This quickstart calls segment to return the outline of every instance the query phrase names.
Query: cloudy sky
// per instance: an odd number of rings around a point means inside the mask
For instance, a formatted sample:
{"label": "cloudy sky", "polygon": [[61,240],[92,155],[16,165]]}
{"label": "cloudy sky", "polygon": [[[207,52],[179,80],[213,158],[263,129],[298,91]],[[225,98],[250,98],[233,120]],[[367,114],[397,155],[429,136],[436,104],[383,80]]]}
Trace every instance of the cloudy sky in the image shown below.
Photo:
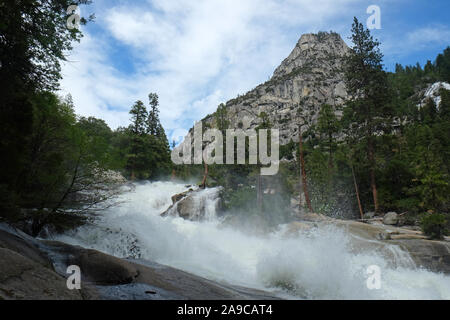
{"label": "cloudy sky", "polygon": [[94,0],[93,5],[81,7],[83,17],[95,12],[96,21],[81,28],[85,36],[70,54],[63,68],[62,94],[70,93],[73,97],[78,115],[101,117],[114,129],[129,124],[128,110],[137,99],[147,103],[148,92],[156,92],[160,97],[161,119],[170,139],[178,140],[194,122],[215,111],[219,104],[246,92],[268,79],[276,68],[289,54],[302,34],[307,33],[332,30],[340,33],[347,43],[353,17],[366,21],[369,16],[366,9],[371,5],[378,5],[381,9],[381,29],[372,32],[382,43],[386,70],[392,70],[396,62],[403,64],[425,63],[428,59],[432,60],[450,44],[450,25],[448,15],[450,11],[450,1],[446,0],[265,0]]}

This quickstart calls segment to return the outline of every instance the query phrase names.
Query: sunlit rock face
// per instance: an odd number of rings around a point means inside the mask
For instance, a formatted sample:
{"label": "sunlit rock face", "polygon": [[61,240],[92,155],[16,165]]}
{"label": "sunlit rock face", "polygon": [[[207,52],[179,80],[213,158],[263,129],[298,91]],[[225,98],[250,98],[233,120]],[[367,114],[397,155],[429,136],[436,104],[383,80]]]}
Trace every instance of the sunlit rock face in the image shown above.
{"label": "sunlit rock face", "polygon": [[420,104],[419,103],[419,107],[421,107],[425,106],[425,105],[429,99],[433,100],[433,101],[438,109],[440,108],[441,100],[441,89],[450,90],[450,84],[445,82],[437,82],[432,84],[423,92],[423,97]]}
{"label": "sunlit rock face", "polygon": [[[332,105],[341,105],[348,97],[345,86],[342,69],[343,65],[343,59],[350,49],[337,33],[320,33],[318,34],[306,34],[302,36],[291,53],[275,71],[271,79],[245,94],[227,102],[227,115],[231,128],[242,129],[254,129],[259,125],[261,120],[258,116],[263,112],[267,114],[273,127],[280,129],[280,141],[283,146],[292,140],[298,143],[298,128],[299,122],[311,125],[316,123],[321,106],[326,103]],[[215,117],[211,115],[204,120],[205,124],[215,127]]]}

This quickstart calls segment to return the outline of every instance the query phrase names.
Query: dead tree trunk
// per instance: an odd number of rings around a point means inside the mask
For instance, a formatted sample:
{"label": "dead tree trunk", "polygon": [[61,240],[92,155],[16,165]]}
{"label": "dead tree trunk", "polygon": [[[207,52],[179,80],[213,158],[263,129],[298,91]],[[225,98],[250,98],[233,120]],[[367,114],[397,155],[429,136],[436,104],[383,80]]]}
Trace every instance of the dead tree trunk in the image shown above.
{"label": "dead tree trunk", "polygon": [[303,140],[302,135],[301,126],[299,126],[299,148],[300,156],[301,174],[303,187],[303,191],[305,198],[306,203],[310,212],[313,213],[313,211],[311,203],[309,196],[307,182],[307,178],[305,165],[303,149]]}
{"label": "dead tree trunk", "polygon": [[354,183],[357,200],[359,208],[361,219],[365,218],[364,217],[364,215],[361,202],[360,200],[359,189],[356,178],[353,163],[351,166],[353,179]]}
{"label": "dead tree trunk", "polygon": [[263,195],[262,188],[262,178],[260,174],[258,174],[257,183],[257,205],[259,213],[262,213]]}
{"label": "dead tree trunk", "polygon": [[375,172],[375,161],[374,148],[373,144],[372,137],[369,137],[368,148],[368,154],[370,166],[370,179],[372,192],[374,203],[375,212],[379,212],[379,206],[378,201],[377,190]]}
{"label": "dead tree trunk", "polygon": [[329,170],[330,175],[332,171],[334,166],[333,163],[333,154],[332,145],[333,137],[331,133],[330,132],[328,139],[329,137],[329,165],[328,163]]}
{"label": "dead tree trunk", "polygon": [[204,174],[202,182],[200,186],[201,189],[205,189],[206,187],[207,180],[208,174],[208,165],[205,161],[204,166]]}

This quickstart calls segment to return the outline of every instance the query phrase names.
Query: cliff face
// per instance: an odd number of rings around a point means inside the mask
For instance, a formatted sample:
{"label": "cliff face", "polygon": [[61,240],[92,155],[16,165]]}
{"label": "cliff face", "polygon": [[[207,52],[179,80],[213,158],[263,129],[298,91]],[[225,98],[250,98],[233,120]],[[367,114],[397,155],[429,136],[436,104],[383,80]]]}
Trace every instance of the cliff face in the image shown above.
{"label": "cliff face", "polygon": [[[316,122],[322,104],[340,105],[348,98],[344,83],[342,69],[343,58],[350,49],[337,33],[320,33],[318,34],[306,34],[301,37],[291,54],[287,57],[275,71],[270,80],[245,94],[227,102],[227,115],[231,128],[239,129],[253,129],[258,126],[261,121],[258,117],[262,111],[268,115],[273,127],[280,129],[280,141],[283,146],[291,140],[298,141],[298,124],[305,122],[310,125]],[[210,116],[203,120],[205,124],[215,127],[215,116]]]}

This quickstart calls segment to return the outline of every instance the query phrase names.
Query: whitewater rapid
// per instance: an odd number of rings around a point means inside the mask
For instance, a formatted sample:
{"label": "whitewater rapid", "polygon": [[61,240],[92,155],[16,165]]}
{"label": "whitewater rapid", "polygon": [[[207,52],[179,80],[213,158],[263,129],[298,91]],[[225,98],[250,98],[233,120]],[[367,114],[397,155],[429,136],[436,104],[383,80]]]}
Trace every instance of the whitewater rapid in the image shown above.
{"label": "whitewater rapid", "polygon": [[[394,267],[378,252],[368,250],[362,254],[352,253],[350,236],[340,229],[329,227],[320,228],[313,232],[287,236],[281,225],[279,231],[263,235],[242,231],[238,228],[224,225],[211,211],[216,200],[206,196],[204,200],[209,211],[207,221],[199,222],[187,221],[178,217],[164,217],[159,216],[172,204],[171,197],[188,189],[184,184],[171,182],[156,182],[136,185],[133,191],[123,194],[120,199],[121,204],[104,212],[94,224],[84,226],[74,231],[58,236],[56,240],[98,250],[122,258],[131,258],[149,260],[173,267],[216,281],[274,292],[281,296],[302,299],[450,299],[450,277],[444,275],[415,268],[408,263],[406,253],[398,253],[399,258],[406,261]],[[373,265],[379,266],[381,271],[381,289],[369,290],[367,286],[367,268]]]}

